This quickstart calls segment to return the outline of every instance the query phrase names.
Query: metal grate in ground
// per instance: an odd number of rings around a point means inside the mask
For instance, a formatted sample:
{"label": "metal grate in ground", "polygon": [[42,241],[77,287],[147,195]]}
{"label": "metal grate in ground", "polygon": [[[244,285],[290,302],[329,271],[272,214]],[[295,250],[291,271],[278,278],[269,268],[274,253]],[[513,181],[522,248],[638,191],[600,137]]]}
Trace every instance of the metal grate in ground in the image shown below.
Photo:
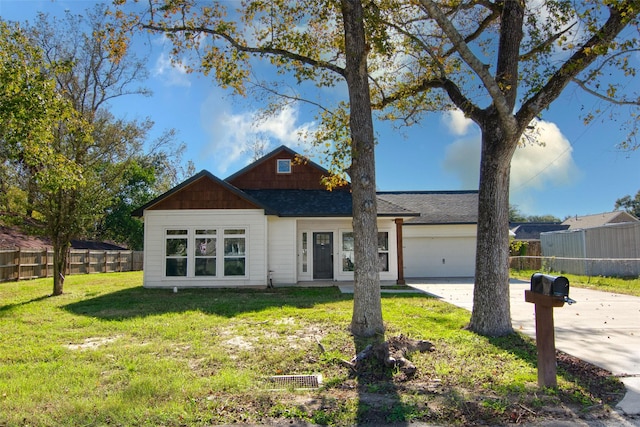
{"label": "metal grate in ground", "polygon": [[265,381],[267,388],[275,390],[282,389],[314,389],[319,387],[322,382],[322,375],[318,374],[313,375],[286,375],[272,376],[265,379]]}

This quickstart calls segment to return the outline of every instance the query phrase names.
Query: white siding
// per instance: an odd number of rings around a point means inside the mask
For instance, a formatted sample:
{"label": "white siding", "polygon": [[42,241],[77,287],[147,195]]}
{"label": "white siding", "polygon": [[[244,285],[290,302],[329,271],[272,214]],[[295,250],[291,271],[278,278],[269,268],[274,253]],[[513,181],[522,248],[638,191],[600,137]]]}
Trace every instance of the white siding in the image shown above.
{"label": "white siding", "polygon": [[471,277],[475,275],[476,225],[410,225],[403,227],[404,272],[406,278],[433,277]]}
{"label": "white siding", "polygon": [[[267,220],[262,210],[174,210],[154,211],[144,211],[145,232],[144,271],[144,286],[149,288],[218,287],[257,286],[266,286],[268,274],[266,258]],[[246,232],[246,273],[244,277],[165,277],[165,233],[168,228],[178,229],[213,228],[244,228]],[[218,254],[219,258],[224,255]]]}
{"label": "white siding", "polygon": [[271,277],[274,284],[279,285],[289,285],[297,283],[296,266],[296,220],[291,218],[280,218],[272,216],[268,218],[268,268],[271,273]]}

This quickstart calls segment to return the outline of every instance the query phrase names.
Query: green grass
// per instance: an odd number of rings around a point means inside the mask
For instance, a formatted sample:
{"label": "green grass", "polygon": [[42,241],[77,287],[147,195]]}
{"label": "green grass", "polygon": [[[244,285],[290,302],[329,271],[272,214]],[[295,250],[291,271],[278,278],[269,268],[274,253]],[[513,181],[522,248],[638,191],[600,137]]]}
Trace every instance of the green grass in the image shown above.
{"label": "green grass", "polygon": [[[548,274],[567,277],[571,286],[591,289],[616,293],[626,294],[636,296],[640,296],[640,277],[636,278],[621,278],[597,276],[585,276],[561,273],[562,272],[549,272]],[[511,269],[511,277],[530,281],[531,275],[540,271],[528,270],[519,270]]]}
{"label": "green grass", "polygon": [[[537,388],[535,347],[528,338],[518,335],[497,339],[478,336],[464,329],[470,313],[419,294],[383,294],[383,308],[388,336],[401,334],[434,342],[438,351],[410,356],[419,369],[417,377],[404,381],[394,371],[377,368],[355,376],[340,361],[350,359],[360,347],[348,333],[353,297],[341,294],[336,288],[245,290],[204,289],[179,291],[143,289],[141,272],[127,273],[68,276],[63,296],[51,297],[51,278],[0,284],[0,426],[36,425],[41,426],[73,425],[194,426],[228,423],[257,422],[269,423],[273,418],[300,420],[326,425],[342,425],[419,420],[441,423],[495,422],[509,420],[516,413],[527,418],[542,405],[571,404],[587,407],[602,403],[580,379],[560,371],[558,389],[551,392]],[[268,391],[262,384],[265,376],[322,373],[325,385],[317,391]],[[521,407],[533,408],[530,413]]]}

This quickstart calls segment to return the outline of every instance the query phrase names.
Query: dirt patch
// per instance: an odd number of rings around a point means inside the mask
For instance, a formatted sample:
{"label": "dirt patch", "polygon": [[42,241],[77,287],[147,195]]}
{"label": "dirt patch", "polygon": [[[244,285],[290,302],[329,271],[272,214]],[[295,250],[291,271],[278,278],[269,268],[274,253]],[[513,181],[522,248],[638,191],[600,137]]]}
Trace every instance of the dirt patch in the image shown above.
{"label": "dirt patch", "polygon": [[[586,384],[594,400],[601,402],[590,406],[576,400],[570,390],[557,394],[540,392],[527,395],[516,393],[511,397],[498,396],[480,387],[476,389],[466,389],[442,383],[438,378],[423,375],[410,380],[400,380],[393,374],[374,371],[351,377],[332,387],[322,391],[291,395],[281,394],[278,400],[292,402],[300,413],[336,412],[347,402],[357,402],[358,410],[357,424],[365,426],[390,425],[407,425],[407,421],[417,421],[442,425],[551,425],[555,422],[585,425],[611,419],[614,415],[610,409],[624,396],[624,389],[619,382],[612,379],[611,373],[567,354],[559,353],[558,358],[558,369],[567,372],[577,383]],[[284,420],[278,418],[263,421],[276,423]]]}
{"label": "dirt patch", "polygon": [[76,344],[69,344],[65,346],[72,350],[92,350],[102,346],[113,342],[120,338],[120,336],[116,336],[114,337],[101,337],[89,338],[85,339],[82,343]]}

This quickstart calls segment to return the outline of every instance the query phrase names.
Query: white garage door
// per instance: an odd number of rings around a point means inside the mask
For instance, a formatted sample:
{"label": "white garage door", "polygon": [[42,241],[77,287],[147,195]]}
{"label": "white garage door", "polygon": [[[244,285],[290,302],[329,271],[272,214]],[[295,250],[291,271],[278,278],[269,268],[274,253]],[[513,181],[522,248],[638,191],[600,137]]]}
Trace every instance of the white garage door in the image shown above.
{"label": "white garage door", "polygon": [[428,277],[474,277],[476,239],[469,237],[410,237],[404,239],[404,257],[405,277],[409,278]]}

